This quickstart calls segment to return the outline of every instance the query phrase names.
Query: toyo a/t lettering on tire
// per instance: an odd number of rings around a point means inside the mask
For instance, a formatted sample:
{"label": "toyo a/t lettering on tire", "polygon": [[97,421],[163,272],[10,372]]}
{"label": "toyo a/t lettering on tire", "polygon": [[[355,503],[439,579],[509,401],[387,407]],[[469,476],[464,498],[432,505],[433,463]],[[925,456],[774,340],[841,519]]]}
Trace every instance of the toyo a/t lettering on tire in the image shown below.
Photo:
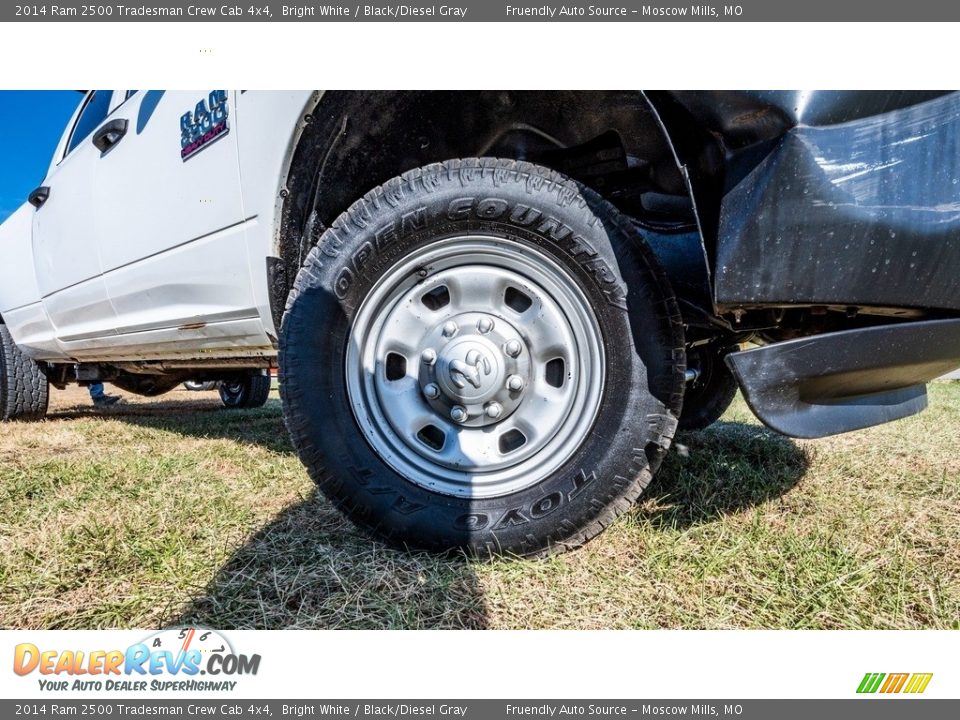
{"label": "toyo a/t lettering on tire", "polygon": [[450,161],[408,172],[369,192],[333,222],[309,254],[291,292],[283,322],[280,361],[285,418],[296,449],[319,488],[358,524],[393,544],[419,549],[534,555],[579,545],[596,535],[638,498],[658,467],[675,430],[683,393],[684,339],[677,304],[661,269],[634,226],[598,194],[551,170],[523,162],[488,158]]}

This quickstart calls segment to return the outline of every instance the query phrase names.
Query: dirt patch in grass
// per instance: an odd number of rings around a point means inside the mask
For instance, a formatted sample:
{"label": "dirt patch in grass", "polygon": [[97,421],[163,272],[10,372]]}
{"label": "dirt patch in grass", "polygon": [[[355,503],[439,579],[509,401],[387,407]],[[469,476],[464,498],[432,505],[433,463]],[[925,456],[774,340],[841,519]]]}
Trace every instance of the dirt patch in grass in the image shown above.
{"label": "dirt patch in grass", "polygon": [[489,563],[400,552],[373,541],[345,521],[314,489],[288,443],[277,398],[256,411],[222,411],[215,393],[176,392],[154,401],[125,396],[124,404],[105,411],[94,410],[82,389],[55,394],[51,415],[45,423],[4,425],[0,450],[0,626],[23,628],[151,627],[183,623],[238,628],[960,628],[960,384],[938,384],[931,387],[931,409],[913,419],[821,441],[794,442],[762,428],[739,400],[718,424],[704,432],[681,434],[662,470],[639,505],[584,549],[542,561],[501,560]]}

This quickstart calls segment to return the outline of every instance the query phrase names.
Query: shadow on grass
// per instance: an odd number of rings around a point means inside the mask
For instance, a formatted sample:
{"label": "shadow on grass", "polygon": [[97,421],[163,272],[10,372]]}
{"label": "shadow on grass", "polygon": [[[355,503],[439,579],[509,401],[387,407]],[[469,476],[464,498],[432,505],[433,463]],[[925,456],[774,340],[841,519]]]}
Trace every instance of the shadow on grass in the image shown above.
{"label": "shadow on grass", "polygon": [[257,444],[279,454],[293,454],[293,449],[283,422],[281,402],[273,397],[261,408],[249,410],[227,410],[214,393],[196,393],[176,390],[169,399],[147,402],[125,402],[106,408],[96,408],[91,405],[79,405],[48,414],[47,420],[95,418],[120,421],[132,425],[165,431],[186,437],[205,439],[226,439],[245,444]]}
{"label": "shadow on grass", "polygon": [[[468,560],[391,550],[357,530],[323,497],[315,492],[303,502],[289,507],[235,551],[206,587],[198,590],[190,604],[168,620],[169,624],[195,624],[223,628],[484,628],[489,624],[484,595]],[[810,462],[806,452],[790,440],[756,425],[723,421],[702,432],[681,433],[641,504],[634,511],[634,517],[660,530],[689,528],[772,500],[788,492],[803,476]],[[276,399],[259,411],[227,411],[206,400],[140,405],[129,404],[109,413],[112,419],[187,436],[255,443],[281,454],[293,454]]]}
{"label": "shadow on grass", "polygon": [[[197,624],[215,628],[247,629],[317,628],[396,629],[486,628],[488,622],[483,595],[470,564],[465,559],[399,551],[372,540],[346,520],[321,494],[314,492],[302,502],[289,506],[235,550],[206,586],[194,590],[192,600],[164,622],[169,625]],[[52,415],[52,419],[98,417],[191,438],[231,441],[259,446],[281,455],[295,454],[283,422],[280,401],[272,398],[263,408],[251,410],[225,410],[214,395],[190,396],[182,399],[124,403],[102,411],[80,405]]]}
{"label": "shadow on grass", "polygon": [[649,522],[657,529],[685,529],[768,502],[789,492],[804,476],[810,464],[809,452],[792,441],[761,426],[737,422],[719,422],[704,431],[680,433],[675,439],[674,446],[635,512],[638,518]]}
{"label": "shadow on grass", "polygon": [[365,629],[483,629],[488,623],[484,597],[470,564],[464,560],[393,550],[363,535],[347,521],[317,492],[307,500],[288,508],[235,552],[213,579],[169,624],[189,624],[232,629],[334,628]]}

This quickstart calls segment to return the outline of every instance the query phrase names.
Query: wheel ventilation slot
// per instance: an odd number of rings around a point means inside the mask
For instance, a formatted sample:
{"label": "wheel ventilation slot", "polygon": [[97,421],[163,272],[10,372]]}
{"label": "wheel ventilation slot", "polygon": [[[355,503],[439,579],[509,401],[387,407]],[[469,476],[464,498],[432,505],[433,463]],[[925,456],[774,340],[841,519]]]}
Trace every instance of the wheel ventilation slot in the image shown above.
{"label": "wheel ventilation slot", "polygon": [[445,434],[441,429],[434,425],[427,425],[418,432],[417,436],[419,440],[432,449],[439,452],[443,447],[445,440]]}
{"label": "wheel ventilation slot", "polygon": [[522,432],[516,429],[511,429],[499,437],[499,449],[501,453],[505,455],[517,450],[523,446],[528,441]]}
{"label": "wheel ventilation slot", "polygon": [[397,353],[389,353],[386,358],[385,373],[387,380],[393,382],[405,377],[406,373],[407,362],[405,357]]}
{"label": "wheel ventilation slot", "polygon": [[518,313],[522,313],[531,307],[533,300],[526,294],[511,286],[506,289],[504,296],[504,301],[506,305]]}
{"label": "wheel ventilation slot", "polygon": [[450,294],[447,286],[438,286],[422,296],[421,301],[429,310],[436,311],[446,306],[450,303]]}
{"label": "wheel ventilation slot", "polygon": [[566,378],[565,364],[563,358],[555,358],[547,363],[545,367],[545,379],[548,384],[555,388],[559,388],[563,386]]}

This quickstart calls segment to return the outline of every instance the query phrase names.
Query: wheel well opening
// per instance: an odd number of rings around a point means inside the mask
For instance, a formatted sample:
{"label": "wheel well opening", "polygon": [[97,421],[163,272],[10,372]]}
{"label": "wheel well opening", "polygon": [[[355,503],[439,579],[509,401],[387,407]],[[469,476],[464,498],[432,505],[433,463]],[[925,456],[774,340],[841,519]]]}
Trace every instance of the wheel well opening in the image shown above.
{"label": "wheel well opening", "polygon": [[637,221],[663,228],[690,227],[694,222],[693,207],[667,138],[646,98],[637,91],[568,92],[436,91],[428,92],[334,92],[325,94],[309,117],[291,161],[286,184],[287,194],[282,211],[279,245],[283,282],[288,289],[305,257],[332,221],[367,191],[404,172],[428,164],[456,158],[491,156],[530,161],[558,170],[593,188]]}

